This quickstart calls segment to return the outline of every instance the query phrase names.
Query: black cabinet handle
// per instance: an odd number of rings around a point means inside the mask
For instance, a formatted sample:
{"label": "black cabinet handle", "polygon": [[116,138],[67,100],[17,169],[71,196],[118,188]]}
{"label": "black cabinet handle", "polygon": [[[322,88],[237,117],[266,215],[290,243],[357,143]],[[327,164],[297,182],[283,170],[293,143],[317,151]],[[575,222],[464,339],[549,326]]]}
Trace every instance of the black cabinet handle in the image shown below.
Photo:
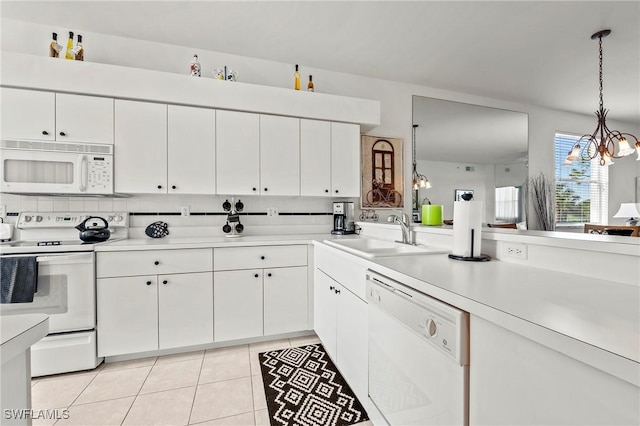
{"label": "black cabinet handle", "polygon": [[146,285],[150,286],[152,283],[152,281],[148,281],[147,280]]}
{"label": "black cabinet handle", "polygon": [[155,261],[154,264],[154,265],[158,265],[161,263],[159,261]]}
{"label": "black cabinet handle", "polygon": [[270,277],[272,276],[272,273],[268,273],[267,276]]}
{"label": "black cabinet handle", "polygon": [[177,188],[174,184],[171,188],[174,190],[177,189]]}
{"label": "black cabinet handle", "polygon": [[157,187],[158,189],[162,189],[162,185],[158,185]]}
{"label": "black cabinet handle", "polygon": [[254,276],[254,277],[258,278],[259,276],[260,275],[256,273]]}
{"label": "black cabinet handle", "polygon": [[43,135],[48,135],[49,134],[48,131],[44,130],[42,132]]}
{"label": "black cabinet handle", "polygon": [[336,290],[335,289],[335,287],[333,286],[331,286],[329,287],[330,291]]}
{"label": "black cabinet handle", "polygon": [[163,282],[162,283],[166,285],[168,282],[167,280],[163,280]]}
{"label": "black cabinet handle", "polygon": [[336,288],[335,291],[334,289],[335,294],[340,294],[340,290]]}
{"label": "black cabinet handle", "polygon": [[335,193],[339,193],[339,190],[335,190]]}
{"label": "black cabinet handle", "polygon": [[265,259],[265,256],[261,256],[260,259],[263,260]]}
{"label": "black cabinet handle", "polygon": [[330,191],[327,189],[325,189],[325,193],[328,193]]}
{"label": "black cabinet handle", "polygon": [[258,189],[255,187],[253,187],[252,190],[255,191]]}
{"label": "black cabinet handle", "polygon": [[264,188],[264,191],[267,192],[268,190],[268,188]]}
{"label": "black cabinet handle", "polygon": [[62,136],[66,136],[66,133],[64,132],[60,132],[59,135]]}

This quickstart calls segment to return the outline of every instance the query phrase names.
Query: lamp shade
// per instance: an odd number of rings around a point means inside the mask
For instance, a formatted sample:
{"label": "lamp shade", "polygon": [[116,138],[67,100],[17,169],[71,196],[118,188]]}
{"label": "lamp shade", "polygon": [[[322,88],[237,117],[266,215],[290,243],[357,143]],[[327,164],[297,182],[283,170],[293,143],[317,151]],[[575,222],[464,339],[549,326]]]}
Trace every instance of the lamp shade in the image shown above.
{"label": "lamp shade", "polygon": [[617,213],[612,217],[617,218],[633,218],[640,217],[640,204],[634,203],[621,203],[620,207]]}

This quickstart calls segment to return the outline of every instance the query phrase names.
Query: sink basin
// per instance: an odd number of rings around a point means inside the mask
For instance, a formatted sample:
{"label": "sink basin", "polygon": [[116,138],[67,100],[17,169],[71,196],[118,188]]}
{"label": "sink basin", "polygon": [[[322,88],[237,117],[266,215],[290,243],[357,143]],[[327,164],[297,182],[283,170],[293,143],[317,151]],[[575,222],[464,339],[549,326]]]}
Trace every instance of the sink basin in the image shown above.
{"label": "sink basin", "polygon": [[323,240],[326,244],[360,256],[371,257],[401,256],[412,255],[434,254],[447,253],[447,250],[438,248],[420,245],[412,245],[388,241],[369,238],[362,238],[358,239],[332,240]]}

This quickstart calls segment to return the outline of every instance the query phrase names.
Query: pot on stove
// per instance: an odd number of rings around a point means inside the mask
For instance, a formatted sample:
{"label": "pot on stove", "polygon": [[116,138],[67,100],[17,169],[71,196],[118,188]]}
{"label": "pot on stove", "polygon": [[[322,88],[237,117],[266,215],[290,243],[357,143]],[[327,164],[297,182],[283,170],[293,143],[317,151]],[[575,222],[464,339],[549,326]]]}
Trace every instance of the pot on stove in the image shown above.
{"label": "pot on stove", "polygon": [[80,231],[79,238],[84,242],[103,242],[110,238],[110,231],[108,228],[108,222],[103,218],[95,216],[87,218],[81,223],[74,228]]}

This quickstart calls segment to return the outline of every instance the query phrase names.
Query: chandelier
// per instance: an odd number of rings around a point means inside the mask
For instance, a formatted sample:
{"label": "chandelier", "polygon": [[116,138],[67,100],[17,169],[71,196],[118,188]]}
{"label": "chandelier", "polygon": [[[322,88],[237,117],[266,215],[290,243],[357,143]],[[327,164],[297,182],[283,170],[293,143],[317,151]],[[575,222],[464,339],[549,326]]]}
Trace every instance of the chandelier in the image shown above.
{"label": "chandelier", "polygon": [[[640,161],[640,143],[634,135],[627,133],[623,133],[617,130],[611,130],[607,127],[606,120],[608,110],[604,109],[603,102],[603,75],[602,66],[603,62],[602,39],[610,34],[612,30],[606,29],[594,33],[591,37],[592,40],[598,39],[599,43],[599,109],[595,112],[598,122],[595,131],[591,134],[583,135],[568,154],[563,165],[570,165],[575,160],[587,161],[595,159],[599,156],[599,162],[601,166],[607,166],[613,163],[612,159],[619,158],[630,155],[636,150],[638,155],[637,160]],[[636,142],[633,148],[629,143],[628,138]]]}
{"label": "chandelier", "polygon": [[417,173],[416,152],[416,129],[419,125],[415,124],[413,126],[412,151],[413,170],[412,173],[412,186],[415,191],[421,188],[431,188],[431,185],[428,179],[424,175]]}

